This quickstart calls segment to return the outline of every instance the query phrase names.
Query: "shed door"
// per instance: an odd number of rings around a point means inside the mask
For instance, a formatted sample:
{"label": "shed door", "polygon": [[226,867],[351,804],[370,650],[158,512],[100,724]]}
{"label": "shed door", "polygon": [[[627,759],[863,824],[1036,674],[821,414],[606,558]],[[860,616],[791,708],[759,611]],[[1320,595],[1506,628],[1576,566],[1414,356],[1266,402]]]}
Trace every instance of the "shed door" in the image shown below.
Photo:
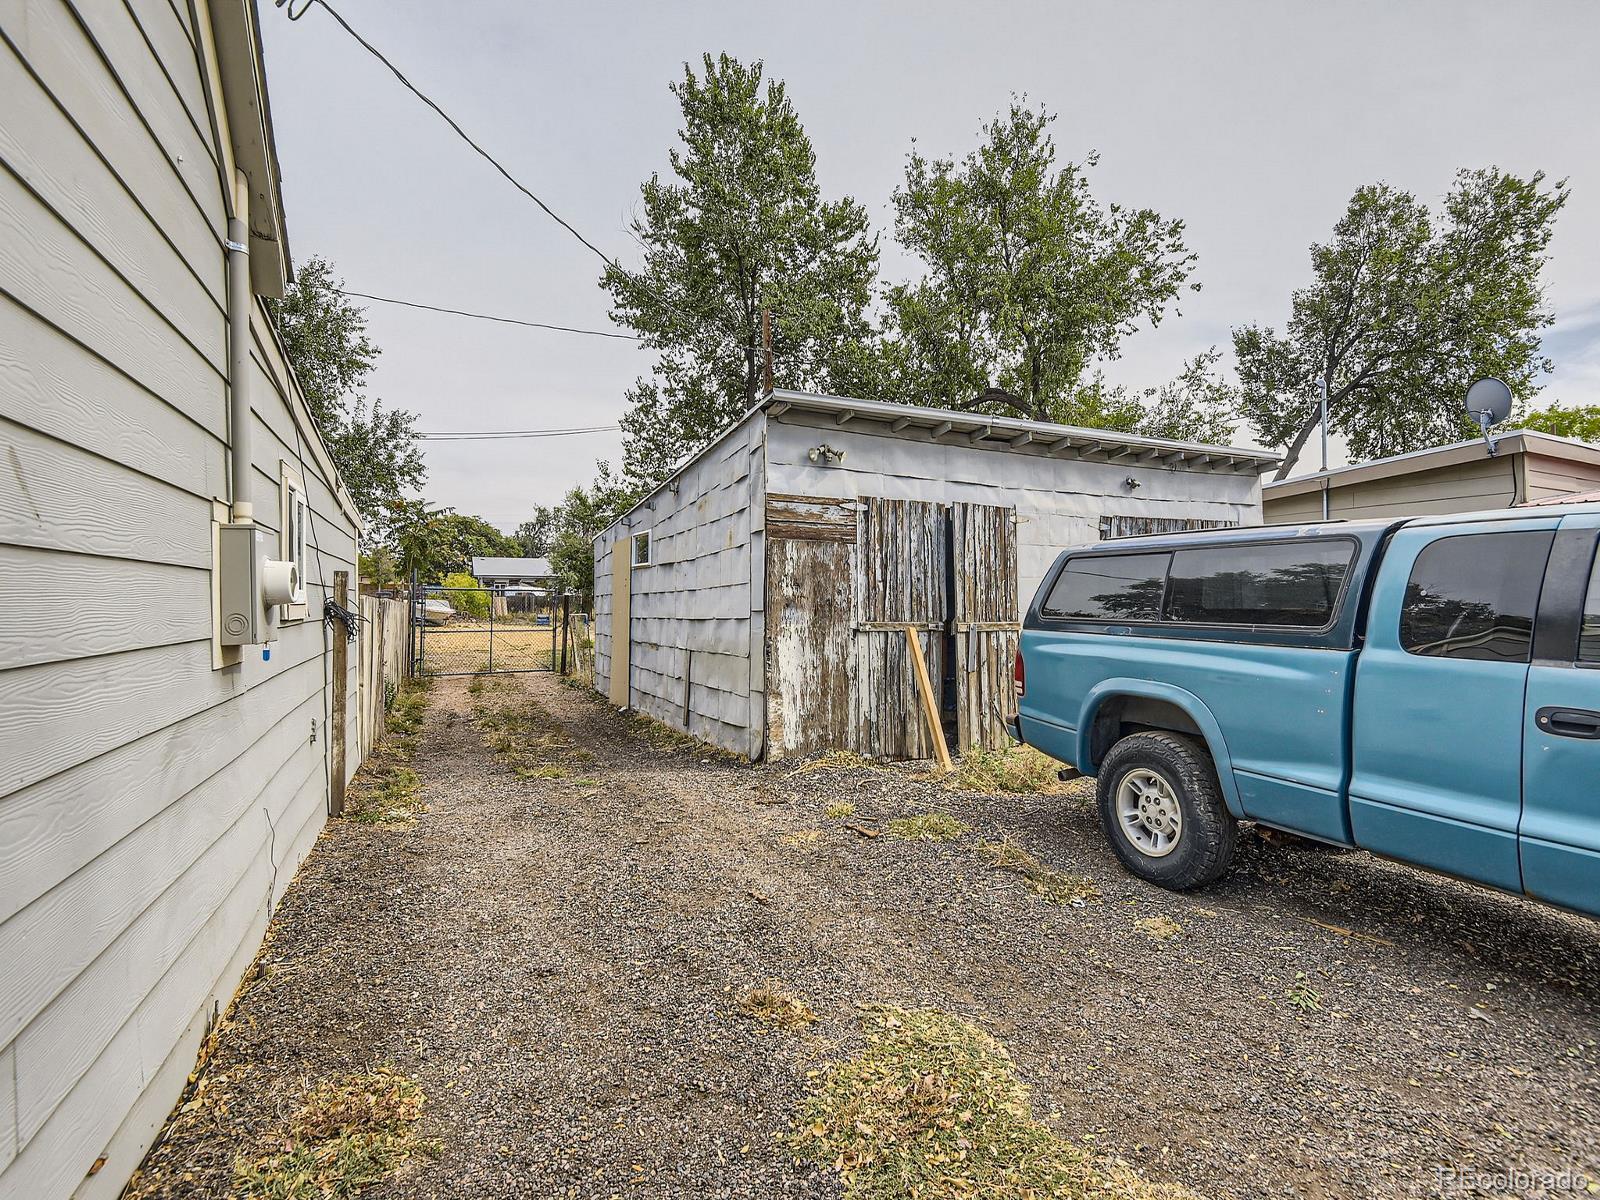
{"label": "shed door", "polygon": [[851,682],[852,568],[857,532],[855,502],[841,499],[809,498],[773,494],[767,497],[766,618],[767,754],[771,758],[836,749],[851,744]]}
{"label": "shed door", "polygon": [[[944,507],[939,503],[871,498],[864,501],[856,566],[855,686],[853,690],[853,738],[848,744],[861,755],[900,759],[933,757],[934,751],[925,723],[907,643],[906,626],[916,629],[934,688],[942,693],[945,655],[947,543]],[[942,712],[942,694],[934,697]]]}
{"label": "shed door", "polygon": [[969,503],[954,503],[951,507],[951,540],[954,570],[953,648],[958,748],[963,751],[974,746],[995,750],[1009,744],[1002,720],[1012,702],[1011,672],[1020,628],[1020,609],[1018,591],[1016,514],[1014,509]]}

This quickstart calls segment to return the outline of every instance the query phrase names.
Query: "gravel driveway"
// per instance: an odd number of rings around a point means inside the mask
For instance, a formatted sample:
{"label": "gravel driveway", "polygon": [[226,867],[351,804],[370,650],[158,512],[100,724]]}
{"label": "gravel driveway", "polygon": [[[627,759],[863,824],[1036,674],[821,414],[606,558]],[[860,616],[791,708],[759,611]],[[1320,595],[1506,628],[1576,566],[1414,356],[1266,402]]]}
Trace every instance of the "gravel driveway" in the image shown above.
{"label": "gravel driveway", "polygon": [[[1172,896],[1122,874],[1097,833],[1088,793],[1003,798],[958,794],[910,769],[755,767],[653,742],[639,724],[545,675],[496,679],[486,691],[533,722],[568,774],[515,770],[485,744],[484,697],[459,680],[436,683],[415,761],[429,810],[408,828],[333,821],[281,905],[259,977],[244,993],[206,1069],[225,1114],[180,1130],[152,1157],[140,1195],[217,1195],[228,1189],[233,1158],[280,1121],[309,1081],[388,1062],[419,1080],[428,1098],[421,1126],[439,1150],[367,1197],[835,1196],[837,1180],[778,1146],[813,1071],[858,1045],[858,1003],[934,1006],[975,1020],[1008,1046],[1042,1116],[1144,1173],[1216,1197],[1546,1194],[1537,1183],[1475,1187],[1465,1172],[1600,1171],[1600,925],[1357,854],[1337,854],[1245,836],[1234,873],[1203,895]],[[1005,834],[1052,867],[1091,877],[1101,896],[1080,906],[1051,904],[990,864],[977,847]],[[772,977],[813,1005],[821,1020],[800,1032],[776,1031],[739,1015],[737,996]],[[932,809],[962,817],[973,831],[946,844],[866,836],[849,828]],[[839,801],[854,803],[857,819],[824,815]]]}

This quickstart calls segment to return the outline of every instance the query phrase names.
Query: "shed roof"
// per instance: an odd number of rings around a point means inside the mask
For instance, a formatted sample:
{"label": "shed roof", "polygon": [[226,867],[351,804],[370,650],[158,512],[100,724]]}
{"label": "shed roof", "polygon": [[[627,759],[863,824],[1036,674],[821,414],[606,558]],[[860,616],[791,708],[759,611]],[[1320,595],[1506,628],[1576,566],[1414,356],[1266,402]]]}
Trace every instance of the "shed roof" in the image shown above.
{"label": "shed roof", "polygon": [[526,578],[547,577],[555,575],[547,558],[529,557],[485,556],[471,558],[471,572],[474,577],[521,577]]}
{"label": "shed roof", "polygon": [[[1450,466],[1482,458],[1487,452],[1482,438],[1468,440],[1304,475],[1263,485],[1263,501],[1321,491],[1325,479],[1331,489]],[[1518,429],[1495,435],[1495,448],[1498,455],[1535,454],[1584,462],[1600,466],[1600,447],[1577,440],[1525,429]]]}

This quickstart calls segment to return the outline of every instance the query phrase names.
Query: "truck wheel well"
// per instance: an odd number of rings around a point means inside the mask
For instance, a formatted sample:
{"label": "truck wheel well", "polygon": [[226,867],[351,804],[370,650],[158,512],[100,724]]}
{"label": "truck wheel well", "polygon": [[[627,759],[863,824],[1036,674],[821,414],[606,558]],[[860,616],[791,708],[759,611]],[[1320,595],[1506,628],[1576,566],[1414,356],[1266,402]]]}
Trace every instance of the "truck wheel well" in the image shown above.
{"label": "truck wheel well", "polygon": [[1116,696],[1108,699],[1097,710],[1091,730],[1090,755],[1092,766],[1097,769],[1112,746],[1127,736],[1144,731],[1159,730],[1187,735],[1196,738],[1203,748],[1209,749],[1204,733],[1190,716],[1182,708],[1168,701],[1136,696]]}

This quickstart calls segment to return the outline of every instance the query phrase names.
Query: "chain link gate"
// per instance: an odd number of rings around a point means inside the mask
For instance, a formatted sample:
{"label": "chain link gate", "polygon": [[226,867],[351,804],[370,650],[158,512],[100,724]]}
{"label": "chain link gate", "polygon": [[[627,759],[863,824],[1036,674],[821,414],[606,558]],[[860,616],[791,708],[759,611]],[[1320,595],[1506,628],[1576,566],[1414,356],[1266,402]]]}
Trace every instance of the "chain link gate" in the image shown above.
{"label": "chain link gate", "polygon": [[526,588],[443,587],[431,585],[413,588],[411,604],[415,643],[415,674],[431,677],[560,670],[563,600],[540,589]]}

